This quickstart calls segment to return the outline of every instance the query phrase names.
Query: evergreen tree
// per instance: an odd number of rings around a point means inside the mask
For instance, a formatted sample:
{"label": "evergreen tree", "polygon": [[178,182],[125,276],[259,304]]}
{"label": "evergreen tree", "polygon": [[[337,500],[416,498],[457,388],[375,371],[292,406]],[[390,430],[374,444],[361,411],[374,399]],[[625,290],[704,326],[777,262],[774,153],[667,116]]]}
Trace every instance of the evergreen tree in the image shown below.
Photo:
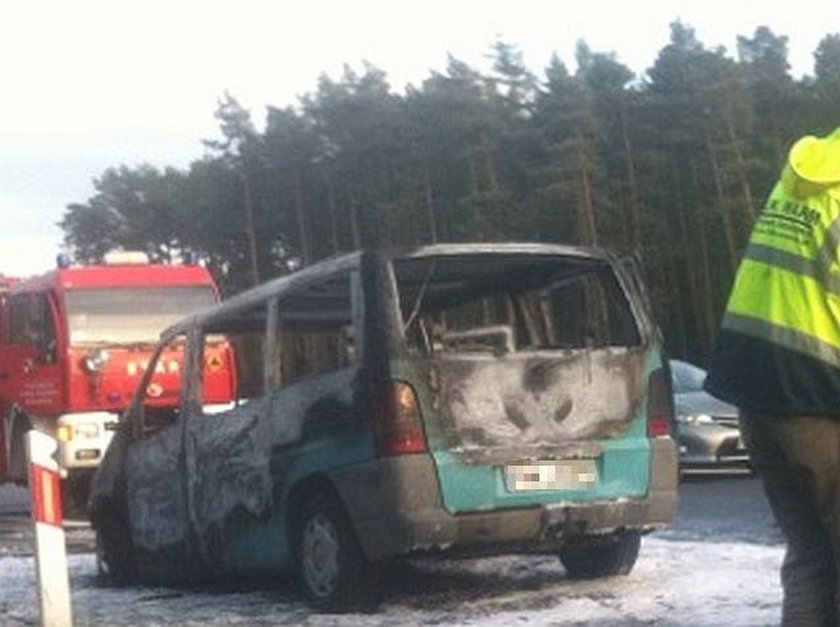
{"label": "evergreen tree", "polygon": [[295,107],[268,107],[264,132],[257,130],[249,112],[227,93],[218,104],[220,138],[206,143],[210,152],[185,169],[122,166],[106,170],[95,182],[95,193],[87,202],[68,205],[61,222],[67,245],[83,260],[96,261],[112,248],[141,249],[166,262],[188,247],[203,254],[227,294],[335,253],[364,246],[410,246],[427,242],[531,239],[596,245],[642,253],[654,305],[672,352],[702,362],[711,347],[730,284],[756,214],[793,140],[804,133],[822,134],[840,125],[840,34],[826,35],[815,52],[815,75],[796,82],[790,75],[787,38],[761,26],[738,39],[737,60],[702,44],[691,27],[675,21],[669,39],[646,74],[636,78],[615,56],[578,44],[573,75],[555,54],[538,82],[516,45],[497,40],[489,51],[489,70],[484,73],[451,56],[444,70],[399,94],[393,92],[383,71],[368,63],[358,72],[348,67],[339,78],[321,77],[316,88]]}

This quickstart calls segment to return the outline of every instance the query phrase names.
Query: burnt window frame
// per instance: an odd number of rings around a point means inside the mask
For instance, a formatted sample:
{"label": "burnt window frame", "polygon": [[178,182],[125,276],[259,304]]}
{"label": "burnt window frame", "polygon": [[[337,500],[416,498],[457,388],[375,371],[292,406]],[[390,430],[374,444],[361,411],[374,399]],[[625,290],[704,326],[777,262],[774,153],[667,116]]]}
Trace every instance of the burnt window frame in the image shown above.
{"label": "burnt window frame", "polygon": [[[185,419],[185,411],[190,390],[188,385],[184,385],[190,352],[191,337],[194,329],[183,329],[162,337],[148,361],[146,369],[137,386],[130,408],[126,414],[133,440],[141,440],[152,436],[169,426],[177,424]],[[157,366],[165,350],[181,342],[184,357],[179,373],[179,385],[178,404],[171,407],[155,407],[146,403],[147,390],[152,381]],[[161,412],[172,412],[174,416],[173,420],[159,421],[153,424],[146,418],[149,410],[157,410]]]}
{"label": "burnt window frame", "polygon": [[[276,293],[272,302],[272,314],[269,319],[269,336],[266,346],[265,362],[267,394],[274,394],[298,383],[334,373],[352,367],[357,367],[363,363],[365,350],[363,312],[363,301],[361,272],[359,266],[354,266],[336,270]],[[312,330],[308,333],[298,329],[299,336],[314,337],[322,335],[336,337],[340,343],[343,336],[342,329],[348,328],[352,330],[353,355],[351,360],[339,367],[323,368],[288,378],[284,376],[276,376],[282,369],[276,362],[283,350],[279,343],[284,317],[290,319],[305,314],[290,314],[284,306],[290,299],[314,297],[312,290],[339,281],[346,281],[347,311],[348,315],[341,324],[331,320],[329,314],[323,316],[322,321],[312,320]],[[338,325],[337,330],[322,334],[318,331],[321,324],[326,327],[334,324]],[[322,294],[320,298],[330,298],[329,294]],[[342,352],[342,346],[335,349]]]}
{"label": "burnt window frame", "polygon": [[[265,317],[258,320],[262,327],[259,332],[263,338],[260,360],[262,371],[262,389],[261,398],[267,397],[287,387],[302,381],[336,372],[346,367],[359,366],[364,359],[362,282],[359,268],[356,264],[348,267],[343,267],[322,275],[309,277],[304,281],[296,282],[268,291],[256,300],[247,302],[229,311],[215,312],[206,319],[197,321],[195,327],[196,338],[191,353],[189,379],[193,387],[191,403],[200,408],[203,391],[203,379],[201,375],[203,362],[204,338],[208,335],[225,335],[235,332],[237,324],[246,329],[250,323],[245,319],[238,321],[237,316],[247,316],[249,311],[263,310]],[[355,353],[351,363],[336,369],[322,370],[292,379],[285,383],[275,377],[274,357],[277,350],[278,330],[282,323],[284,301],[298,297],[305,297],[307,291],[338,279],[345,279],[347,283],[347,295],[349,299],[349,325],[353,328]],[[242,400],[238,388],[235,395],[234,407]],[[238,369],[238,358],[233,357]],[[237,389],[239,384],[237,371]],[[197,412],[192,410],[191,415]]]}
{"label": "burnt window frame", "polygon": [[[213,335],[225,336],[232,346],[233,367],[236,375],[232,407],[240,407],[248,401],[264,398],[268,393],[266,361],[270,339],[268,331],[272,324],[271,320],[274,313],[274,296],[269,296],[254,303],[250,303],[239,308],[195,326],[195,338],[191,351],[192,356],[189,365],[189,378],[193,388],[190,402],[193,406],[190,410],[190,416],[203,415],[203,393],[206,338]],[[240,388],[240,347],[229,336],[238,334],[248,334],[262,338],[259,358],[254,362],[260,364],[257,370],[260,383],[255,390],[255,394],[247,397],[242,395]]]}
{"label": "burnt window frame", "polygon": [[[536,297],[541,292],[549,292],[559,284],[578,280],[583,277],[605,276],[596,282],[602,287],[604,310],[608,315],[606,341],[593,345],[595,349],[644,346],[650,341],[650,326],[644,314],[643,303],[637,302],[641,296],[630,282],[612,254],[585,256],[557,254],[549,252],[532,254],[518,251],[499,253],[480,251],[461,254],[422,255],[392,258],[392,270],[399,302],[398,310],[403,326],[403,340],[410,353],[417,352],[408,336],[421,332],[413,329],[415,318],[464,306],[474,306],[484,298],[509,300],[513,309],[520,309],[515,302],[517,294],[530,294]],[[479,276],[472,270],[472,279],[457,280],[457,271],[449,270],[450,277],[438,279],[441,285],[449,283],[451,287],[443,287],[432,298],[435,303],[428,307],[427,280],[434,286],[435,263],[457,262],[458,256],[477,264],[485,260],[498,266],[510,265],[502,280],[489,268],[486,276]],[[513,352],[527,352],[587,349],[586,343],[566,346],[549,344],[533,345],[532,331],[527,328],[525,312],[517,311],[513,315],[515,324],[510,323],[513,339]],[[558,276],[548,280],[538,279],[531,285],[522,285],[513,280],[519,275],[526,273],[530,264],[542,272],[550,272],[552,263],[557,263]],[[399,267],[402,263],[417,264],[415,275],[410,281],[412,288],[406,292],[402,283]],[[500,324],[489,324],[475,328],[478,336],[481,327],[502,337]],[[519,341],[527,331],[529,343]],[[427,302],[422,305],[417,304],[418,298]],[[564,261],[569,269],[562,273]],[[431,355],[434,351],[425,351],[420,354]],[[499,349],[495,353],[505,353],[510,351]],[[427,349],[434,344],[426,340]]]}

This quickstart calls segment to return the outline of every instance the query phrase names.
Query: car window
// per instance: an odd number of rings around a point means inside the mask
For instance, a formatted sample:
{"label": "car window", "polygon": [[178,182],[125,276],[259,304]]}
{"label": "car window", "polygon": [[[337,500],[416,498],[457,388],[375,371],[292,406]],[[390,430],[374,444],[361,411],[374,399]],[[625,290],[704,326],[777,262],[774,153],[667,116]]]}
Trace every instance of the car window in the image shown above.
{"label": "car window", "polygon": [[706,370],[685,362],[677,361],[671,361],[671,368],[674,393],[681,393],[702,391],[704,381],[706,377]]}

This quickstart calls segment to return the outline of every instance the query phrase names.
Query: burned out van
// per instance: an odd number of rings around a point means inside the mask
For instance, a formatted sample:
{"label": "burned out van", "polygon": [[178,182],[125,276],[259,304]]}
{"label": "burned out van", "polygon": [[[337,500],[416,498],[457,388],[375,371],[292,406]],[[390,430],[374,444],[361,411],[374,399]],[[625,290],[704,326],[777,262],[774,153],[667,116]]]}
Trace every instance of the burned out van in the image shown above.
{"label": "burned out van", "polygon": [[[381,564],[411,554],[478,555],[523,552],[556,553],[570,577],[594,577],[628,573],[637,558],[641,535],[669,523],[677,507],[677,455],[673,437],[669,380],[660,340],[634,265],[599,250],[536,244],[431,245],[399,255],[359,252],[326,261],[252,289],[173,326],[164,333],[147,373],[169,354],[184,354],[180,406],[165,409],[148,402],[150,374],[143,380],[94,481],[90,512],[103,568],[118,578],[165,579],[296,570],[313,604],[337,611],[371,603]],[[219,367],[209,349],[223,337],[233,349],[233,402],[213,404],[202,388]]]}

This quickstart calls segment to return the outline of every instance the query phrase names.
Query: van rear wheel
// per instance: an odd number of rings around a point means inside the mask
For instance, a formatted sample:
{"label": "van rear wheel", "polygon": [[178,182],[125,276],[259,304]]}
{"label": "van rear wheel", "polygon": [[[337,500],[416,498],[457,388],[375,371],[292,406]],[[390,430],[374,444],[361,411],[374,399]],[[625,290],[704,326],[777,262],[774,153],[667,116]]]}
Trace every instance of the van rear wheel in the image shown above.
{"label": "van rear wheel", "polygon": [[324,611],[341,612],[368,610],[374,607],[378,598],[378,569],[366,559],[359,545],[344,509],[335,497],[323,494],[312,498],[305,503],[297,525],[296,540],[296,553],[299,575],[310,603],[316,608]]}
{"label": "van rear wheel", "polygon": [[637,559],[640,547],[640,534],[636,532],[624,532],[601,538],[595,538],[583,540],[576,540],[561,549],[559,557],[570,578],[575,579],[592,579],[616,575],[626,575],[631,571]]}

